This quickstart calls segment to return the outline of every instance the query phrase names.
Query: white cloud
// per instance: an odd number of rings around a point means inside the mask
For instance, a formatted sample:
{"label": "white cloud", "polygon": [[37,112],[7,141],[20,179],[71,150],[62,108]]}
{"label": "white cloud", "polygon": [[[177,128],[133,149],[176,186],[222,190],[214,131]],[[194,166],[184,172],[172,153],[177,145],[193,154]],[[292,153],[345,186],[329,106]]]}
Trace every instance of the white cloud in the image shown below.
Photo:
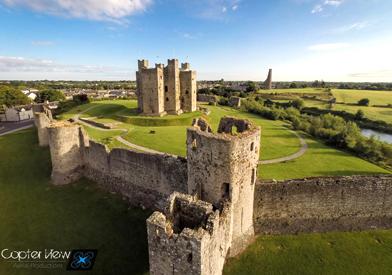
{"label": "white cloud", "polygon": [[0,0],[9,7],[15,7],[20,6],[29,8],[35,11],[53,15],[94,20],[101,20],[119,22],[123,22],[123,18],[131,15],[137,12],[144,11],[152,2],[152,0]]}
{"label": "white cloud", "polygon": [[131,70],[118,67],[108,66],[84,65],[61,64],[52,60],[42,59],[35,59],[22,57],[4,56],[0,56],[0,71],[3,79],[26,79],[25,76],[32,76],[27,79],[49,79],[53,76],[58,79],[65,79],[67,75],[69,79],[112,79],[113,77],[119,79],[128,79],[131,74]]}
{"label": "white cloud", "polygon": [[347,25],[334,29],[333,32],[338,33],[345,33],[351,31],[358,31],[366,28],[371,25],[370,24],[370,23],[366,21],[362,21],[364,22],[357,22]]}
{"label": "white cloud", "polygon": [[324,5],[336,6],[336,7],[341,5],[343,2],[343,0],[326,0],[324,3]]}
{"label": "white cloud", "polygon": [[311,13],[313,14],[318,13],[323,11],[323,9],[322,5],[317,5],[312,9]]}
{"label": "white cloud", "polygon": [[308,50],[313,51],[330,51],[347,48],[350,47],[350,44],[346,43],[326,43],[324,44],[318,44],[312,45],[308,47]]}
{"label": "white cloud", "polygon": [[331,6],[338,7],[345,1],[343,0],[325,0],[325,1],[319,4],[315,5],[313,9],[311,11],[312,14],[319,13],[323,11],[326,6]]}
{"label": "white cloud", "polygon": [[238,9],[240,4],[242,0],[196,0],[198,1],[190,0],[177,0],[177,2],[185,8],[192,14],[200,18],[212,20],[223,20],[227,19],[230,15]]}

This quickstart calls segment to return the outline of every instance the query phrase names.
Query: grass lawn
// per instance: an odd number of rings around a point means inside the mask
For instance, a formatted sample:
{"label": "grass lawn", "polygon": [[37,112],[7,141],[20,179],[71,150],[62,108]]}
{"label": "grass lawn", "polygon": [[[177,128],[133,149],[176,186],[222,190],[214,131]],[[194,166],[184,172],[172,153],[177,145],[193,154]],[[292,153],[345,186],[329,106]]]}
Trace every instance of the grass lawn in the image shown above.
{"label": "grass lawn", "polygon": [[[90,109],[81,116],[83,117],[98,117],[96,121],[107,123],[118,122],[119,116],[138,120],[137,125],[130,123],[119,123],[116,128],[128,129],[128,133],[123,137],[127,140],[135,144],[143,146],[156,150],[173,154],[186,156],[186,128],[191,125],[194,114],[188,113],[178,116],[167,116],[159,118],[142,117],[135,113],[137,102],[133,100],[116,100],[114,101],[99,101],[84,105],[82,109],[77,107],[73,109],[60,117],[64,119],[72,117],[81,110]],[[226,115],[241,117],[250,119],[258,125],[262,127],[261,154],[261,159],[272,159],[292,154],[299,150],[300,143],[297,137],[286,128],[284,122],[267,120],[254,115],[240,112],[237,110],[230,108],[210,106],[206,106],[211,110],[211,114],[207,118],[215,131],[218,126],[220,118]],[[121,134],[122,132],[113,131],[101,132],[85,126],[91,138],[113,147],[113,140],[108,139],[109,137]],[[164,127],[160,126],[151,126],[151,120],[161,122],[165,125]],[[187,121],[181,121],[176,125],[167,126],[168,123],[177,124],[178,120],[184,119]],[[155,134],[151,134],[150,131],[155,131]],[[196,113],[198,117],[201,113]],[[139,125],[144,123],[146,126]]]}
{"label": "grass lawn", "polygon": [[322,142],[306,136],[306,141],[309,147],[306,153],[302,156],[294,160],[282,163],[263,165],[259,165],[258,170],[258,176],[264,179],[272,179],[281,180],[295,178],[301,178],[319,176],[331,176],[354,175],[392,173],[376,165],[347,153],[325,145]]}
{"label": "grass lawn", "polygon": [[237,275],[266,274],[270,275],[279,274],[293,274],[304,275],[327,274],[335,275],[340,274],[344,275],[351,274],[355,275],[364,274],[375,274],[380,275],[385,274],[392,274],[392,230],[384,231],[380,230],[376,231],[349,233],[334,233],[314,234],[271,236],[261,236],[242,254],[239,257],[229,260],[224,269],[224,274],[229,275]]}
{"label": "grass lawn", "polygon": [[342,102],[351,104],[356,103],[361,99],[366,98],[370,99],[370,105],[383,105],[392,104],[392,91],[377,91],[357,90],[356,90],[333,89],[332,92],[334,96],[337,100],[337,102]]}
{"label": "grass lawn", "polygon": [[[149,212],[138,209],[131,209],[126,202],[119,197],[100,190],[87,180],[83,180],[71,185],[60,187],[50,185],[50,175],[51,169],[49,152],[48,148],[39,148],[35,130],[28,129],[24,131],[0,137],[0,243],[1,249],[34,250],[48,249],[69,250],[80,248],[95,248],[99,250],[93,274],[146,274],[148,270],[148,252],[145,220],[149,216]],[[8,275],[21,274],[37,275],[46,274],[69,274],[65,270],[65,263],[62,269],[17,269],[0,258],[0,274]]]}
{"label": "grass lawn", "polygon": [[258,93],[270,94],[272,93],[283,94],[281,93],[288,94],[321,94],[325,93],[326,88],[296,88],[294,89],[281,89],[263,90],[259,90]]}

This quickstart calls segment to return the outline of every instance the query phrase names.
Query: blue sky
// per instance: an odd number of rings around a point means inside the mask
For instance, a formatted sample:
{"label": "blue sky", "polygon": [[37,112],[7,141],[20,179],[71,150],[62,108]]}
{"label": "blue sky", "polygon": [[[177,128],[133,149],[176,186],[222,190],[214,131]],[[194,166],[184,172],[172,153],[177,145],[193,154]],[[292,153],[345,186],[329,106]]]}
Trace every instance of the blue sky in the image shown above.
{"label": "blue sky", "polygon": [[255,80],[265,80],[268,68],[273,68],[274,80],[286,81],[322,79],[328,81],[392,81],[392,0],[273,0],[269,1],[231,0],[0,0],[0,79],[60,79],[91,80],[134,79],[138,58],[150,59],[150,64],[163,63],[169,58],[175,57],[182,61],[188,61],[198,73],[198,79]]}

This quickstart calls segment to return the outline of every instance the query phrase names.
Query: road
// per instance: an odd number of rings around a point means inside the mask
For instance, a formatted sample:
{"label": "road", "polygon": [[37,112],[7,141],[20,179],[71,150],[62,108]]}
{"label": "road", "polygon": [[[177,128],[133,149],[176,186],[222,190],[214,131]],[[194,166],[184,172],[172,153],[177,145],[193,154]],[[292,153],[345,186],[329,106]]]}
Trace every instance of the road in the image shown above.
{"label": "road", "polygon": [[29,128],[33,127],[34,123],[34,121],[32,118],[31,120],[27,120],[19,122],[0,122],[0,136],[1,136],[15,132],[20,130]]}

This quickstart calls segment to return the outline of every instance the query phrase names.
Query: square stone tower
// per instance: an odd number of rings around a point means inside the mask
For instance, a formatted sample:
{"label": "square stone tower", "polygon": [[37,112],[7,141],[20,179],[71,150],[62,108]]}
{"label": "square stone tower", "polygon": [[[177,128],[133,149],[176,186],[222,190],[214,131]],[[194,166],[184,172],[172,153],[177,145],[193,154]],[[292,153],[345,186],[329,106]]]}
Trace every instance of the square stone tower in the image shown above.
{"label": "square stone tower", "polygon": [[196,72],[190,70],[190,67],[188,63],[182,64],[181,71],[178,65],[178,59],[170,59],[166,68],[161,64],[156,64],[156,68],[152,69],[148,68],[148,60],[138,60],[138,70],[136,73],[138,107],[138,111],[144,115],[157,116],[162,116],[167,113],[180,115],[183,111],[182,107],[187,112],[191,112],[196,111],[196,104],[197,98],[196,93],[197,89],[196,82]]}
{"label": "square stone tower", "polygon": [[165,81],[164,86],[165,109],[168,114],[180,114],[182,113],[180,101],[180,77],[178,63],[178,59],[168,59],[168,65],[165,67],[164,72]]}
{"label": "square stone tower", "polygon": [[166,114],[165,110],[164,97],[164,68],[162,64],[156,64],[155,68],[142,68],[138,73],[138,83],[140,86],[141,92],[140,94],[141,96],[139,100],[142,104],[142,114],[149,116],[162,116]]}
{"label": "square stone tower", "polygon": [[190,70],[190,64],[188,63],[183,63],[181,66],[180,74],[180,78],[181,96],[180,94],[181,109],[185,112],[192,112],[196,111],[197,94],[196,71],[194,71]]}

